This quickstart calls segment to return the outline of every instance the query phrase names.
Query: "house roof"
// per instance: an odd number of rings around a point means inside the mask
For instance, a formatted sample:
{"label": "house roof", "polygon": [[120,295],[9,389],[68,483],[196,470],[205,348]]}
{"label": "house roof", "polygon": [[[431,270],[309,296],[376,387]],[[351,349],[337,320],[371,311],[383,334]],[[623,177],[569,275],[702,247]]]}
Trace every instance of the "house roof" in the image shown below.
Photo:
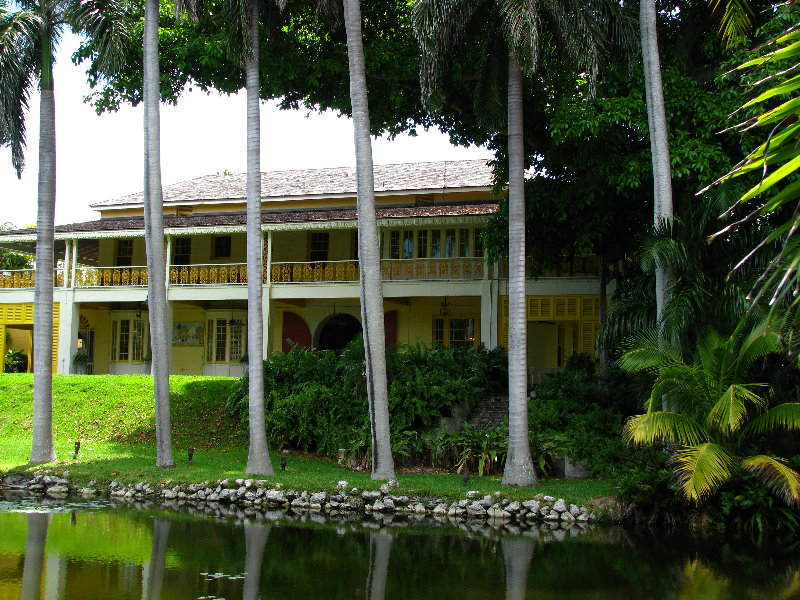
{"label": "house roof", "polygon": [[[494,214],[499,206],[496,202],[448,205],[392,207],[379,207],[376,211],[378,220],[407,219],[435,219],[439,217],[480,217]],[[284,211],[262,211],[262,225],[275,226],[294,224],[305,226],[315,223],[357,221],[357,213],[356,209],[336,209],[332,210]],[[80,223],[55,226],[55,234],[58,239],[72,238],[74,234],[84,234],[86,238],[99,237],[97,234],[119,232],[136,232],[144,229],[143,216],[107,218]],[[186,216],[164,215],[164,230],[175,230],[212,229],[220,227],[243,228],[246,224],[246,213],[242,211],[221,213],[202,213]],[[36,237],[36,228],[26,228],[0,232],[0,238],[7,242],[22,241],[34,241]]]}
{"label": "house roof", "polygon": [[[493,181],[491,169],[485,160],[469,160],[374,165],[375,193],[381,196],[400,192],[429,192],[455,189],[476,188],[491,189]],[[306,170],[274,171],[261,173],[262,198],[276,200],[296,200],[301,198],[338,197],[354,196],[356,192],[356,178],[355,167]],[[219,174],[200,177],[163,188],[163,204],[192,204],[200,202],[242,200],[246,198],[246,174]],[[99,210],[141,205],[144,193],[140,192],[115,199],[98,202],[90,206]]]}

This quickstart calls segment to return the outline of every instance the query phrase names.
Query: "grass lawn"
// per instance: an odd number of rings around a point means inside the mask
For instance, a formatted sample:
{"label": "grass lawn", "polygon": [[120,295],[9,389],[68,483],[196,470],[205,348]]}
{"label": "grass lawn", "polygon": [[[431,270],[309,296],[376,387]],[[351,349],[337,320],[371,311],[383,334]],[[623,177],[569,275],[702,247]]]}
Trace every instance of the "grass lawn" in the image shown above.
{"label": "grass lawn", "polygon": [[[154,411],[151,378],[146,376],[76,375],[53,375],[54,440],[59,461],[49,466],[57,473],[68,469],[70,480],[79,484],[94,479],[101,483],[114,479],[126,483],[142,481],[181,483],[244,477],[248,441],[245,427],[225,414],[225,402],[234,380],[203,377],[175,376],[170,377],[173,447],[176,468],[158,469],[155,465]],[[546,480],[537,488],[505,488],[498,477],[473,477],[465,489],[461,476],[453,474],[401,474],[397,494],[451,498],[462,498],[466,489],[490,493],[500,491],[511,499],[526,499],[540,493],[584,505],[594,499],[613,495],[613,483],[601,480]],[[30,455],[32,416],[32,374],[0,374],[0,471],[31,471],[27,464]],[[277,473],[266,480],[283,483],[284,487],[312,491],[335,488],[339,479],[361,489],[376,489],[383,483],[372,481],[368,473],[345,469],[328,460],[295,454],[287,456],[287,472],[280,472],[280,454],[272,453],[272,461]],[[187,448],[196,447],[192,466],[187,465]],[[82,443],[77,460],[71,459],[77,439]]]}

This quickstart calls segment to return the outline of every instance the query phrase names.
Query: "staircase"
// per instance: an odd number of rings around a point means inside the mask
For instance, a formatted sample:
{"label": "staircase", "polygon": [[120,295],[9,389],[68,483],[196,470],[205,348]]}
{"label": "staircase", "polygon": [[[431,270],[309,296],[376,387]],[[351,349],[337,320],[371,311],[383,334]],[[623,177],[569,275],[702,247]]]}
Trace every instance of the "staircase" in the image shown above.
{"label": "staircase", "polygon": [[469,424],[478,429],[490,426],[502,426],[507,422],[508,412],[508,396],[487,396],[478,400],[467,420]]}

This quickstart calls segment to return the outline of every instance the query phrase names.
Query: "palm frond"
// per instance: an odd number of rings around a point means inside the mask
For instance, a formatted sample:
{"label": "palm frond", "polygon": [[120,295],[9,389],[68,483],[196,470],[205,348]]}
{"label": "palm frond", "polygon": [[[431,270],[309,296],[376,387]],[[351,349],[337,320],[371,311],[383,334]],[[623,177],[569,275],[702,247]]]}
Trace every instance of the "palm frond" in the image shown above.
{"label": "palm frond", "polygon": [[96,54],[95,63],[99,71],[110,74],[116,72],[125,60],[125,49],[131,38],[129,27],[128,8],[127,2],[116,0],[84,0],[73,4],[68,17],[76,33],[83,34],[93,40]]}
{"label": "palm frond", "polygon": [[678,477],[680,490],[687,499],[698,503],[718,489],[721,485],[731,477],[735,464],[734,460],[724,447],[710,442],[705,443],[679,449],[675,454],[675,472]]}
{"label": "palm frond", "polygon": [[10,11],[2,10],[0,17],[0,146],[11,146],[12,162],[19,178],[24,170],[26,138],[25,116],[28,110],[30,97],[35,83],[41,72],[41,65],[38,59],[41,49],[41,38],[44,25],[40,16],[30,11]]}
{"label": "palm frond", "polygon": [[698,423],[685,415],[672,412],[650,412],[629,418],[624,427],[623,437],[627,444],[651,445],[663,442],[669,442],[677,444],[691,446],[699,444],[709,438],[706,430]]}
{"label": "palm frond", "polygon": [[742,461],[742,467],[758,476],[769,489],[789,505],[800,506],[800,475],[786,464],[784,460],[764,455],[756,455]]}
{"label": "palm frond", "polygon": [[[723,39],[730,47],[746,37],[751,27],[751,18],[752,12],[746,0],[727,0],[722,20],[719,29]],[[713,5],[715,12],[719,7],[721,0],[710,0],[709,4]]]}
{"label": "palm frond", "polygon": [[800,430],[800,403],[783,403],[768,410],[762,414],[750,420],[746,426],[742,430],[743,435],[748,436],[754,436],[781,430],[790,431],[796,431]]}
{"label": "palm frond", "polygon": [[617,364],[624,370],[635,372],[643,371],[658,372],[666,368],[683,364],[680,351],[666,342],[657,329],[650,328],[639,332],[624,340],[621,345],[625,350],[624,354],[618,359]]}
{"label": "palm frond", "polygon": [[760,384],[752,384],[748,386],[741,384],[732,384],[725,391],[708,413],[707,422],[709,429],[717,429],[727,435],[738,431],[747,419],[748,415],[747,403],[751,404],[758,408],[764,407],[765,400],[747,388]]}

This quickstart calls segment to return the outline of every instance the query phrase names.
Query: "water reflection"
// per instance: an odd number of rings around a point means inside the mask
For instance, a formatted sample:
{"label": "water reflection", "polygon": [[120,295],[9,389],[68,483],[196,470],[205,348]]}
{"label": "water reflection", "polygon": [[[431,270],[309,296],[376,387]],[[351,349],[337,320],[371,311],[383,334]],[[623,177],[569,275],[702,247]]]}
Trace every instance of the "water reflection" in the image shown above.
{"label": "water reflection", "polygon": [[164,581],[164,575],[166,567],[166,560],[167,546],[171,522],[164,518],[154,518],[153,523],[152,548],[149,562],[144,569],[142,591],[142,600],[161,600]]}
{"label": "water reflection", "polygon": [[243,596],[243,600],[256,600],[259,596],[264,555],[267,541],[269,536],[270,528],[264,524],[245,520],[244,527],[246,552]]}
{"label": "water reflection", "polygon": [[503,554],[505,566],[506,588],[506,600],[522,600],[526,599],[528,573],[536,547],[536,541],[527,537],[516,537],[501,540]]}
{"label": "water reflection", "polygon": [[715,542],[686,544],[684,540],[636,536],[622,529],[556,530],[541,528],[506,536],[482,523],[464,524],[396,518],[392,523],[351,521],[318,525],[309,517],[271,521],[251,513],[248,519],[215,519],[160,512],[151,513],[109,506],[103,511],[62,506],[59,513],[31,512],[0,512],[0,600],[193,600],[202,599],[283,600],[325,598],[384,600],[403,598],[447,600],[595,599],[669,599],[704,600],[800,598],[800,563],[797,550],[775,547],[761,550]]}
{"label": "water reflection", "polygon": [[387,531],[381,529],[381,531],[370,533],[370,548],[369,569],[366,586],[367,592],[367,600],[385,600],[387,579],[389,560],[393,538]]}
{"label": "water reflection", "polygon": [[27,532],[25,544],[25,555],[22,578],[20,600],[39,600],[41,596],[44,568],[47,533],[52,515],[44,513],[28,513],[27,518]]}

